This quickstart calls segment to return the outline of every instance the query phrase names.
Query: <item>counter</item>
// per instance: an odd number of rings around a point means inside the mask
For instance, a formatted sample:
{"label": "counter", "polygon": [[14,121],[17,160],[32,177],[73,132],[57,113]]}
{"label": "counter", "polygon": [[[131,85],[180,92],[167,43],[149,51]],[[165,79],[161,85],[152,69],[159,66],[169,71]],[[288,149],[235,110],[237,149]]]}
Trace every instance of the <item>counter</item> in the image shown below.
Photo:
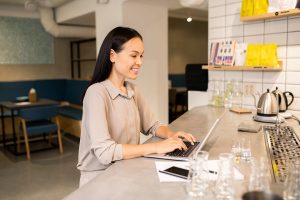
{"label": "counter", "polygon": [[[93,180],[69,195],[64,199],[68,200],[97,199],[152,199],[161,200],[168,199],[177,200],[188,199],[185,190],[185,183],[160,183],[157,175],[155,165],[155,159],[147,158],[141,158],[118,161],[113,164],[107,169]],[[237,128],[240,123],[244,121],[252,121],[252,114],[239,114],[231,112],[226,109],[207,106],[193,108],[172,123],[170,127],[173,131],[182,130],[192,133],[198,138],[202,138],[204,134],[208,132],[214,121],[224,113],[218,124],[217,124],[203,149],[209,152],[209,159],[217,159],[220,152],[230,152],[233,138],[243,138],[245,137],[251,141],[252,154],[254,158],[264,157],[268,157],[262,132],[256,133],[246,133],[238,132]],[[248,176],[250,168],[250,163],[242,162],[234,165],[245,175],[244,181],[237,183],[239,197],[246,189]],[[282,184],[276,184],[272,179],[271,190],[280,194],[283,188]],[[298,135],[300,131],[300,127],[294,120],[288,120],[288,124],[293,126]],[[154,137],[146,142],[152,142],[159,139]],[[270,171],[271,174],[271,166]]]}

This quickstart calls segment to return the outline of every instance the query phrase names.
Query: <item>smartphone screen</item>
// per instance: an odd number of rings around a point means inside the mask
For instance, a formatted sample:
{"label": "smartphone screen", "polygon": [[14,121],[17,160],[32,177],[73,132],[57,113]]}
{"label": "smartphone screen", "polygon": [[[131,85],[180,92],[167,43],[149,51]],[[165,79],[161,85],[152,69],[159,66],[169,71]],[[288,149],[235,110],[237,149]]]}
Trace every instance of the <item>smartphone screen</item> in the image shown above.
{"label": "smartphone screen", "polygon": [[175,176],[182,178],[187,179],[189,171],[189,170],[173,166],[169,168],[161,171],[160,169],[160,172]]}

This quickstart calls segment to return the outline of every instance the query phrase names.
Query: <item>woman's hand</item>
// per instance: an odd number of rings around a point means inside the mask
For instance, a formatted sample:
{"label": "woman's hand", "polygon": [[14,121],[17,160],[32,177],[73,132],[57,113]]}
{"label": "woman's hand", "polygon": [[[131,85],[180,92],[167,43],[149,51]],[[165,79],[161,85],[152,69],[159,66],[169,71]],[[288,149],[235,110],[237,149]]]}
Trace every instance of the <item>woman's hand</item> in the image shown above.
{"label": "woman's hand", "polygon": [[180,149],[180,150],[184,149],[185,151],[187,148],[185,144],[184,144],[182,139],[174,137],[175,138],[171,137],[169,138],[164,140],[160,142],[156,143],[156,153],[167,153],[172,151],[176,149]]}
{"label": "woman's hand", "polygon": [[193,145],[196,140],[192,134],[186,133],[182,131],[179,131],[174,134],[167,139],[161,142],[158,142],[156,146],[156,149],[157,153],[165,153],[170,152],[176,149],[182,150],[186,150],[187,148],[183,141],[184,139],[188,141]]}
{"label": "woman's hand", "polygon": [[191,134],[187,133],[183,131],[179,131],[177,132],[170,137],[171,138],[177,138],[184,139],[188,141],[193,145],[194,145],[194,141],[195,143],[196,141],[195,137]]}

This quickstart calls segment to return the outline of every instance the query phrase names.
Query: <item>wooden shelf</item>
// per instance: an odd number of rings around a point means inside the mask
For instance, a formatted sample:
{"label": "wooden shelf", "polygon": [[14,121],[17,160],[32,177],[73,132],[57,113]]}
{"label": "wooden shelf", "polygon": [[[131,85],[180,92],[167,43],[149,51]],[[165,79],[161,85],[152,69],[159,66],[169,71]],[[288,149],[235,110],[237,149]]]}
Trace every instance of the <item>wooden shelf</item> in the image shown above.
{"label": "wooden shelf", "polygon": [[300,15],[300,9],[298,8],[294,9],[288,10],[276,12],[263,14],[259,15],[252,16],[240,17],[240,20],[245,22],[250,21],[254,21],[266,19],[272,19],[282,17],[297,15]]}
{"label": "wooden shelf", "polygon": [[281,71],[282,69],[282,61],[280,60],[278,61],[278,65],[277,67],[265,66],[210,66],[206,65],[202,66],[202,69],[215,70],[233,71]]}

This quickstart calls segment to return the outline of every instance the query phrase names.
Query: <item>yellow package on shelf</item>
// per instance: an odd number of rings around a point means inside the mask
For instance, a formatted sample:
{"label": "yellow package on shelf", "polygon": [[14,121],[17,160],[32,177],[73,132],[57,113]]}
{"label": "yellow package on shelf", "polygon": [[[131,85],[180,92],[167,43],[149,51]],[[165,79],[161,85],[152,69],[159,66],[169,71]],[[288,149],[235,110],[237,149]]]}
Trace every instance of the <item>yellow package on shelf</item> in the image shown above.
{"label": "yellow package on shelf", "polygon": [[277,45],[275,44],[249,44],[247,48],[246,59],[246,66],[269,66],[276,67],[278,63],[277,54]]}
{"label": "yellow package on shelf", "polygon": [[253,16],[256,15],[264,14],[268,12],[268,0],[253,0]]}
{"label": "yellow package on shelf", "polygon": [[261,48],[261,44],[248,44],[246,56],[246,66],[260,66],[260,56]]}
{"label": "yellow package on shelf", "polygon": [[241,17],[248,16],[252,16],[253,14],[254,0],[243,0],[242,3],[240,14]]}
{"label": "yellow package on shelf", "polygon": [[262,45],[260,59],[260,66],[269,66],[276,67],[278,63],[277,52],[277,45],[275,44],[264,44],[266,45]]}

